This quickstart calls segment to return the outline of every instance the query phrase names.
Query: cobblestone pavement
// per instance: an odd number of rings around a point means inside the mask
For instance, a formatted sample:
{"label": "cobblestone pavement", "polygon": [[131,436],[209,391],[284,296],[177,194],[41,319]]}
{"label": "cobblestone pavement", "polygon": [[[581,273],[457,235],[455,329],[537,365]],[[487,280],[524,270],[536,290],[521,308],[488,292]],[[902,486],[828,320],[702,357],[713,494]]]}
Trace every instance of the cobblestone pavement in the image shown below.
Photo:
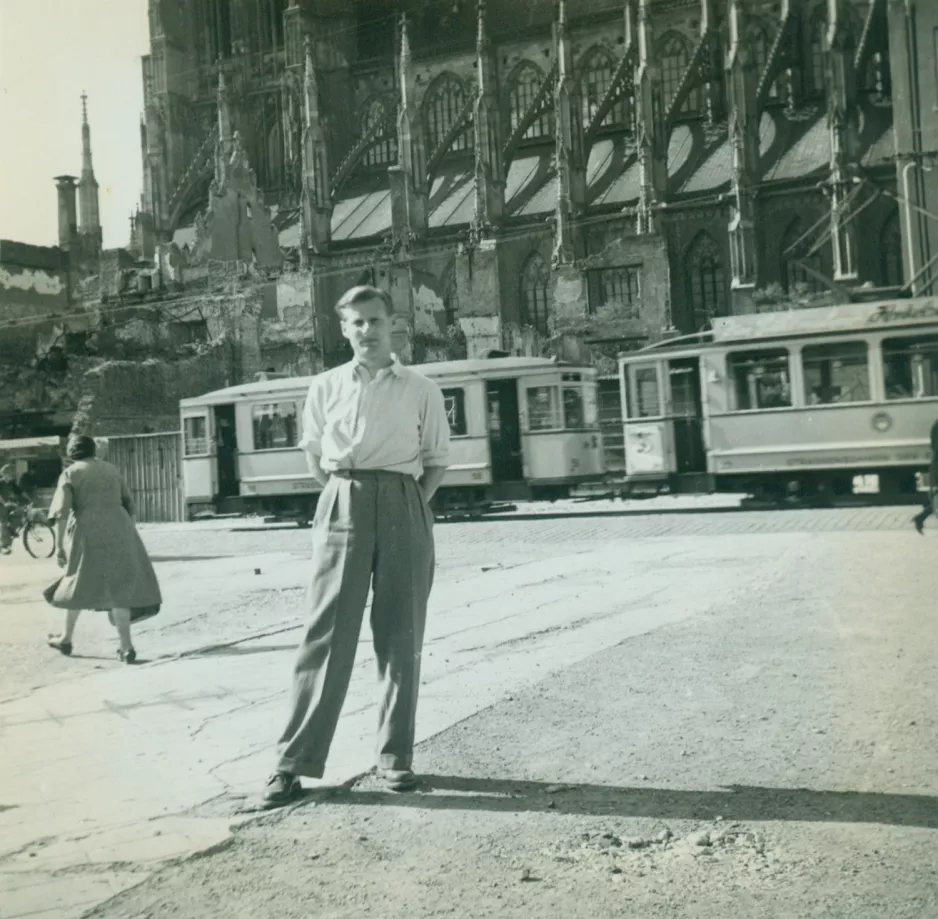
{"label": "cobblestone pavement", "polygon": [[[138,629],[135,640],[147,667],[123,668],[112,658],[114,639],[100,616],[80,622],[75,658],[55,656],[37,640],[59,615],[36,601],[39,588],[54,576],[54,566],[17,555],[0,565],[0,746],[14,755],[0,757],[0,885],[11,893],[0,901],[0,919],[31,915],[71,919],[109,896],[139,883],[166,861],[232,843],[231,828],[270,766],[270,746],[282,715],[287,678],[302,616],[308,531],[228,520],[142,528],[156,563],[167,603],[161,615]],[[471,523],[439,523],[437,530],[440,566],[427,642],[419,729],[430,753],[477,714],[536,690],[548,674],[578,673],[571,704],[590,691],[591,660],[608,649],[656,635],[661,672],[652,666],[650,678],[666,689],[681,661],[668,655],[669,636],[684,623],[719,622],[723,612],[745,606],[784,622],[807,570],[831,575],[824,611],[835,609],[838,590],[856,604],[886,605],[898,579],[904,590],[935,593],[934,532],[922,539],[911,529],[909,508],[820,511],[751,512],[667,502],[640,506],[599,503],[528,508],[525,513]],[[326,781],[344,782],[369,767],[374,713],[373,662],[366,633]],[[466,756],[485,774],[496,764],[510,775],[560,774],[546,747],[500,758],[476,745]],[[707,679],[715,666],[733,673],[750,666],[729,649],[725,660],[696,656],[696,680]],[[918,656],[904,662],[910,680],[934,693],[934,672],[923,673]],[[209,915],[202,905],[180,903],[141,915]],[[799,632],[777,635],[779,659],[798,653]],[[551,725],[566,723],[567,715],[556,709],[537,730],[549,745]],[[595,743],[573,731],[556,743],[587,747]],[[607,728],[595,716],[583,729],[599,738]],[[862,633],[877,641],[875,625],[866,619]],[[862,588],[837,573],[850,567]],[[523,724],[517,740],[530,744],[530,731]],[[753,785],[761,778],[757,768],[744,776]],[[841,663],[825,665],[834,679]]]}
{"label": "cobblestone pavement", "polygon": [[[308,557],[309,532],[290,525],[267,525],[255,520],[224,519],[196,524],[142,526],[144,538],[157,564],[161,581],[169,600],[161,617],[139,628],[141,646],[147,647],[152,636],[157,658],[191,652],[214,643],[236,641],[293,623],[301,616],[306,571],[294,561]],[[898,507],[821,510],[740,511],[732,497],[664,498],[642,501],[563,502],[527,505],[519,512],[463,523],[440,522],[437,527],[438,561],[441,577],[453,581],[473,577],[481,567],[547,557],[557,546],[587,548],[610,541],[654,538],[783,533],[896,531],[907,538],[914,509]],[[0,633],[0,701],[36,687],[111,665],[110,631],[95,617],[86,617],[78,628],[95,646],[95,656],[77,658],[66,668],[36,639],[60,628],[60,616],[35,600],[36,592],[57,575],[53,562],[29,559],[19,546],[13,559],[0,559],[0,588],[7,611]],[[247,561],[265,555],[260,575]],[[231,594],[232,577],[241,589],[241,596]]]}

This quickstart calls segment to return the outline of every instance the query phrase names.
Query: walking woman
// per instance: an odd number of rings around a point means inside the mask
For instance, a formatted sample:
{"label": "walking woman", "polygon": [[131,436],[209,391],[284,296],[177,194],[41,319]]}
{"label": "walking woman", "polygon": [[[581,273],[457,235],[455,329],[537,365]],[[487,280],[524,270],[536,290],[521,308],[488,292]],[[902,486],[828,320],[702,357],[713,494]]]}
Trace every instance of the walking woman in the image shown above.
{"label": "walking woman", "polygon": [[66,610],[65,631],[59,636],[50,636],[48,645],[66,655],[71,655],[73,634],[81,609],[106,611],[120,638],[118,656],[129,665],[137,658],[131,639],[131,619],[147,618],[158,612],[162,599],[155,573],[133,520],[134,506],[130,493],[119,472],[113,465],[96,458],[96,447],[93,438],[73,435],[67,443],[67,456],[72,462],[61,474],[49,514],[56,520],[57,542],[57,562],[64,570],[63,576],[44,593],[52,606]]}

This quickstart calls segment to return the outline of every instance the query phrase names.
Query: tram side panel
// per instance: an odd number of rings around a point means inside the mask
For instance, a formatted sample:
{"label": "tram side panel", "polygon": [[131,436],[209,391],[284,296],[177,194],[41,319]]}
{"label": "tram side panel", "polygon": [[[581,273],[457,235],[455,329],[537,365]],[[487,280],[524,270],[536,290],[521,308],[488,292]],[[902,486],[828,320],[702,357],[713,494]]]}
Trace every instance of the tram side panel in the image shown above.
{"label": "tram side panel", "polygon": [[564,496],[577,484],[599,480],[605,476],[605,461],[602,438],[598,417],[598,384],[596,370],[580,368],[560,368],[540,376],[528,376],[519,382],[519,401],[521,428],[521,443],[524,477],[532,489],[532,495]]}
{"label": "tram side panel", "polygon": [[[709,352],[703,356],[707,404],[708,467],[720,490],[746,490],[759,483],[779,486],[790,482],[835,484],[839,481],[847,490],[854,476],[871,473],[901,482],[928,464],[927,432],[938,413],[938,399],[914,399],[887,400],[876,371],[860,382],[863,400],[812,404],[811,386],[806,385],[800,345],[788,344],[790,359],[781,375],[764,374],[755,377],[736,368],[726,352]],[[872,348],[870,371],[874,371],[878,350]]]}
{"label": "tram side panel", "polygon": [[313,515],[321,488],[308,469],[305,453],[298,446],[302,436],[302,414],[305,392],[297,391],[278,394],[276,400],[247,399],[237,405],[236,414],[237,439],[239,456],[239,474],[238,492],[243,506],[247,509],[293,516],[309,520]]}
{"label": "tram side panel", "polygon": [[450,428],[450,462],[438,491],[437,504],[456,504],[481,500],[492,483],[491,461],[488,436],[484,384],[477,380],[440,381]]}
{"label": "tram side panel", "polygon": [[213,449],[214,435],[211,427],[210,414],[206,408],[200,407],[181,411],[181,424],[183,435],[183,455],[182,466],[184,495],[187,520],[202,511],[213,511],[217,484],[216,460]]}

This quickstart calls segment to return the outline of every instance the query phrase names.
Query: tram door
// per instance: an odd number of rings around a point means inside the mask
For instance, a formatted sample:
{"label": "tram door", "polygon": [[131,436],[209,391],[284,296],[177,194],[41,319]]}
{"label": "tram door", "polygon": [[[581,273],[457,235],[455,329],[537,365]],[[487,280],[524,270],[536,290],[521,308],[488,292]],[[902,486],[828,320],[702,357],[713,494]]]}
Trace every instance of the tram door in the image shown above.
{"label": "tram door", "polygon": [[230,404],[216,406],[214,412],[217,472],[217,497],[222,499],[237,496],[239,492],[237,464],[237,438],[235,424],[235,406]]}
{"label": "tram door", "polygon": [[703,420],[699,358],[691,357],[668,361],[668,367],[675,465],[677,474],[690,474],[706,472],[707,468],[703,436]]}
{"label": "tram door", "polygon": [[519,481],[524,479],[521,443],[521,430],[518,397],[518,381],[514,379],[488,380],[486,391],[489,436],[493,482]]}

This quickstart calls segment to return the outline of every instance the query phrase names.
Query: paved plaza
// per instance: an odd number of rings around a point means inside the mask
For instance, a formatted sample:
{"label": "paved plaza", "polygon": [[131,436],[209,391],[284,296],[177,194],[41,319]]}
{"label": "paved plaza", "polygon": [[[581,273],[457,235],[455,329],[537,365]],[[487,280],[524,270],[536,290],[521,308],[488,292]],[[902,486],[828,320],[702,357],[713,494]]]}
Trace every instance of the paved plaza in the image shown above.
{"label": "paved plaza", "polygon": [[[449,892],[464,900],[474,871],[515,876],[528,869],[478,839],[502,836],[544,876],[567,873],[564,883],[513,886],[507,899],[490,891],[466,915],[536,915],[549,906],[548,888],[574,905],[584,896],[562,852],[577,821],[611,818],[673,822],[675,835],[695,829],[686,822],[717,819],[808,827],[798,846],[789,846],[790,880],[825,871],[831,835],[843,837],[841,854],[865,846],[863,827],[876,825],[892,851],[919,853],[918,884],[901,903],[888,899],[889,859],[866,878],[882,882],[890,917],[936,901],[938,858],[936,791],[938,677],[935,660],[938,528],[919,538],[905,508],[759,512],[662,498],[656,502],[557,504],[479,522],[437,524],[439,567],[425,645],[416,768],[432,776],[424,793],[389,803],[367,785],[377,713],[374,662],[367,628],[327,774],[307,807],[258,821],[254,799],[270,769],[303,613],[309,532],[239,520],[142,527],[165,593],[164,611],[134,633],[143,666],[121,666],[105,617],[89,613],[79,624],[74,658],[59,657],[42,644],[60,617],[37,597],[56,569],[19,552],[0,566],[0,919],[30,916],[76,919],[102,903],[95,916],[291,915],[289,902],[264,910],[233,898],[241,883],[258,890],[243,846],[268,846],[254,861],[264,865],[283,840],[330,832],[334,851],[369,833],[361,820],[384,826],[382,839],[447,834],[449,856],[472,869]],[[371,915],[360,900],[348,905],[319,878],[319,915]],[[404,884],[387,915],[443,915],[453,899],[435,895],[438,911],[416,911]],[[632,870],[625,865],[604,877],[592,915],[618,915],[603,884]],[[216,890],[192,854],[216,852],[210,874],[230,881]],[[661,856],[657,879],[695,882]],[[357,851],[347,862],[371,878],[375,855]],[[189,897],[192,871],[203,871],[206,901]],[[664,907],[636,880],[647,916]],[[456,826],[467,798],[476,823]],[[810,872],[798,875],[798,853],[811,852]],[[385,852],[375,878],[387,872],[395,857]],[[573,821],[568,827],[542,825],[550,816]],[[731,802],[725,786],[750,789]],[[418,865],[416,843],[404,863]],[[511,812],[525,821],[505,826]]]}

